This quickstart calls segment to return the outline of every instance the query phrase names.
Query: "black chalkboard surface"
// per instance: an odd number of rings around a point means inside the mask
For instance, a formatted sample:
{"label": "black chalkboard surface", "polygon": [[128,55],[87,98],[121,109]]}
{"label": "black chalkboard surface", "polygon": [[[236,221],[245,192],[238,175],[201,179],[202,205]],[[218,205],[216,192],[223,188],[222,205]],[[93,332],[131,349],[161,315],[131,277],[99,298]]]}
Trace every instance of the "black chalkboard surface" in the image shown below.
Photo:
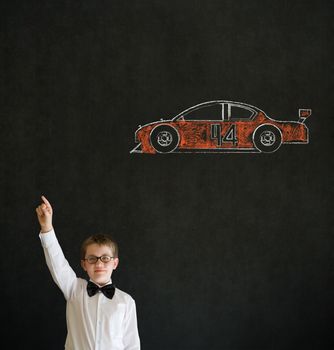
{"label": "black chalkboard surface", "polygon": [[[133,296],[136,301],[142,350],[204,350],[333,349],[333,326],[333,142],[332,92],[333,88],[332,1],[190,1],[59,1],[14,1],[1,3],[1,120],[1,218],[4,336],[15,349],[63,349],[66,335],[65,300],[47,270],[38,234],[39,230],[35,209],[43,193],[53,204],[55,229],[67,259],[79,276],[85,277],[80,267],[79,247],[85,237],[96,232],[112,233],[120,246],[120,264],[113,278],[116,285]],[[201,153],[151,154],[129,153],[135,146],[134,137],[138,126],[174,116],[188,107],[210,100],[240,101],[259,108],[278,121],[298,121],[299,108],[311,109],[312,113],[305,122],[309,131],[309,144],[285,144],[274,153]]]}

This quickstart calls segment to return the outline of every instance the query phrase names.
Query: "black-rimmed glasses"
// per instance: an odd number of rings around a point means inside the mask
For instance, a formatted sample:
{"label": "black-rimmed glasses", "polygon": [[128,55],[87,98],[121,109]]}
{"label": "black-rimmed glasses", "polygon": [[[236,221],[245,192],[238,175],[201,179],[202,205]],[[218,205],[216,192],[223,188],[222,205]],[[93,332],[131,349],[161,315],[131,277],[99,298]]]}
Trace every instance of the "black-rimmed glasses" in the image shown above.
{"label": "black-rimmed glasses", "polygon": [[89,256],[82,260],[86,260],[89,264],[94,264],[99,260],[104,263],[107,263],[111,261],[111,260],[115,258],[107,255],[103,255],[99,257],[95,256]]}

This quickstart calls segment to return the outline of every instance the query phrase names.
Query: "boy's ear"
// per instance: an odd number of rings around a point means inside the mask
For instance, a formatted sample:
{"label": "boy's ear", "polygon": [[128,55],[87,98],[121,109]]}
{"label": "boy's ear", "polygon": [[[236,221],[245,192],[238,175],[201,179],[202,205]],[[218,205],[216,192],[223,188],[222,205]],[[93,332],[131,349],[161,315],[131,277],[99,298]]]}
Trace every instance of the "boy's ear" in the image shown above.
{"label": "boy's ear", "polygon": [[81,260],[81,267],[82,267],[84,271],[86,271],[85,262],[84,260]]}
{"label": "boy's ear", "polygon": [[119,263],[119,258],[115,258],[114,261],[114,265],[113,269],[115,270],[117,267]]}

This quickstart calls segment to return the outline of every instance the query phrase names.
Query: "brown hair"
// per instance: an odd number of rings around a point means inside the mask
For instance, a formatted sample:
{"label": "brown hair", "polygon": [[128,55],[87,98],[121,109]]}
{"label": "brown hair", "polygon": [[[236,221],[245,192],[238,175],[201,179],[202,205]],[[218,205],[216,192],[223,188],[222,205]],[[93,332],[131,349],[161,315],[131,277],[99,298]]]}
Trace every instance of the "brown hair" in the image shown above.
{"label": "brown hair", "polygon": [[104,234],[96,234],[91,236],[84,240],[81,247],[81,260],[85,259],[86,249],[87,251],[87,246],[92,245],[90,244],[95,244],[108,246],[111,250],[113,254],[113,257],[118,258],[118,246],[116,242],[108,235]]}

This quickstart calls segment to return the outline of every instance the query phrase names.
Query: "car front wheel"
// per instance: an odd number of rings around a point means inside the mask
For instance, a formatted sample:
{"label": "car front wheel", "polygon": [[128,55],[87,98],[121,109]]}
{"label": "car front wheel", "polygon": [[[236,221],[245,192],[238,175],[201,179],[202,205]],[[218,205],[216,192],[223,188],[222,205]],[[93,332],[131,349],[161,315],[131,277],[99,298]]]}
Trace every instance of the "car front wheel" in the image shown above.
{"label": "car front wheel", "polygon": [[256,148],[260,151],[265,153],[269,153],[274,152],[281,146],[282,140],[282,136],[281,132],[276,126],[270,125],[262,125],[256,129],[253,135],[253,141]]}
{"label": "car front wheel", "polygon": [[159,125],[152,130],[150,136],[151,143],[155,150],[160,153],[167,153],[171,152],[175,150],[179,143],[179,135],[176,129],[173,127],[169,125]]}

